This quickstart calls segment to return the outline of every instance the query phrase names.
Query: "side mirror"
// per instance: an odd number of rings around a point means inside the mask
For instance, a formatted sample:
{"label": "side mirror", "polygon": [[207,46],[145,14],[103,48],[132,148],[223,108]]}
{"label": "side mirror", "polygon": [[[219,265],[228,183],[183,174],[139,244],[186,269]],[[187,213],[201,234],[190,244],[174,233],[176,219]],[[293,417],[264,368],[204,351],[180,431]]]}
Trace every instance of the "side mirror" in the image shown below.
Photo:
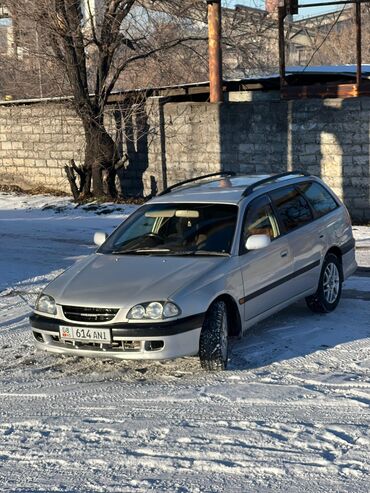
{"label": "side mirror", "polygon": [[94,234],[94,242],[97,246],[101,246],[106,240],[108,236],[105,232],[103,232],[99,231]]}
{"label": "side mirror", "polygon": [[268,235],[264,234],[258,234],[254,235],[251,235],[247,240],[245,246],[247,250],[256,250],[264,248],[270,245],[271,241],[270,237]]}

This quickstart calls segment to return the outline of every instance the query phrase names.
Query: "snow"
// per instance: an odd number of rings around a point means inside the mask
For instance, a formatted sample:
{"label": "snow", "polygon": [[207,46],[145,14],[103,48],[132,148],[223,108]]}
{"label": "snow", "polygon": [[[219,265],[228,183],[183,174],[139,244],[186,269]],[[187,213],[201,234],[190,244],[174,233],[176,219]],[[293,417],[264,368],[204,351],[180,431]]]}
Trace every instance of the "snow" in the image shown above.
{"label": "snow", "polygon": [[[286,72],[289,73],[296,73],[303,72],[328,74],[332,73],[339,74],[356,74],[357,66],[353,64],[348,64],[346,65],[330,65],[308,66],[309,67],[301,66],[291,66],[287,67]],[[370,64],[362,64],[362,74],[367,75],[370,73]]]}
{"label": "snow", "polygon": [[[361,271],[346,282],[341,303],[335,312],[324,316],[313,314],[300,302],[258,325],[242,340],[233,342],[230,371],[212,374],[201,371],[196,357],[164,362],[114,362],[48,355],[34,350],[28,323],[29,308],[25,300],[32,304],[36,295],[47,282],[80,257],[93,251],[92,236],[96,230],[111,231],[135,206],[107,206],[104,212],[74,207],[68,199],[0,194],[0,483],[2,492],[145,492],[149,491],[190,492],[321,492],[342,491],[358,493],[369,491],[370,458],[370,275]],[[370,247],[370,227],[355,227],[358,245]],[[370,266],[369,255],[363,247],[362,264]]]}
{"label": "snow", "polygon": [[354,226],[353,230],[356,241],[356,259],[359,266],[366,267],[370,267],[370,226]]}

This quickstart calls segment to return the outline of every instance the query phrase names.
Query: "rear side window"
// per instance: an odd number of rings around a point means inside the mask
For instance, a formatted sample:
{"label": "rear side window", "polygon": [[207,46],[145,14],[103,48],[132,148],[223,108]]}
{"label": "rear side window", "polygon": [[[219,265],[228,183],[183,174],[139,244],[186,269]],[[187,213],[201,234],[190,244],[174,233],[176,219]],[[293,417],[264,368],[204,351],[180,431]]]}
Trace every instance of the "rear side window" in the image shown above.
{"label": "rear side window", "polygon": [[307,182],[298,185],[298,187],[310,203],[315,212],[317,217],[321,217],[326,214],[336,209],[338,206],[336,202],[329,192],[322,186],[315,182]]}
{"label": "rear side window", "polygon": [[313,220],[313,216],[309,205],[307,201],[303,196],[294,186],[276,190],[270,193],[272,199],[287,232],[291,231]]}

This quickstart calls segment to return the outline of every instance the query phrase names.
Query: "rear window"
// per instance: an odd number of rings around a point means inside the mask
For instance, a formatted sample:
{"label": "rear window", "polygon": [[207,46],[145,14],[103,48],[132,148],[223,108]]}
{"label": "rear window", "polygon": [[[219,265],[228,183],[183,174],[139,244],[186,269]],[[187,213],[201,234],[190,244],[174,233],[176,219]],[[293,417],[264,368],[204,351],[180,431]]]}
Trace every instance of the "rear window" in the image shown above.
{"label": "rear window", "polygon": [[288,187],[271,192],[270,195],[279,214],[279,216],[287,232],[295,229],[313,220],[313,216],[309,205],[307,201],[303,196],[294,186]]}
{"label": "rear window", "polygon": [[315,182],[308,182],[297,185],[298,187],[310,203],[315,212],[318,217],[320,217],[336,209],[338,206],[336,202],[329,192],[322,186]]}

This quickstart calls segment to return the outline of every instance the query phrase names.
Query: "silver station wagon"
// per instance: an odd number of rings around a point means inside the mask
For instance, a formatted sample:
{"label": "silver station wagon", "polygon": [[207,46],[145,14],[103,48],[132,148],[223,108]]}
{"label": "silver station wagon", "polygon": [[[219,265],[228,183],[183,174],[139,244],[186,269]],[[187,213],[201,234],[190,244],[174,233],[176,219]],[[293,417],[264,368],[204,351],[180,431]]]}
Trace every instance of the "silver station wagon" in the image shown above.
{"label": "silver station wagon", "polygon": [[296,171],[273,175],[243,176],[225,172],[185,181],[169,188],[141,207],[121,224],[109,237],[103,233],[96,233],[94,239],[99,248],[95,253],[78,262],[48,285],[38,299],[30,320],[36,347],[52,352],[80,356],[131,359],[169,359],[190,355],[199,355],[201,366],[208,370],[221,370],[227,367],[229,338],[241,336],[254,324],[300,299],[305,298],[309,308],[316,312],[326,313],[335,309],[340,299],[342,282],[356,270],[355,247],[349,215],[345,207],[329,188],[318,178]]}

